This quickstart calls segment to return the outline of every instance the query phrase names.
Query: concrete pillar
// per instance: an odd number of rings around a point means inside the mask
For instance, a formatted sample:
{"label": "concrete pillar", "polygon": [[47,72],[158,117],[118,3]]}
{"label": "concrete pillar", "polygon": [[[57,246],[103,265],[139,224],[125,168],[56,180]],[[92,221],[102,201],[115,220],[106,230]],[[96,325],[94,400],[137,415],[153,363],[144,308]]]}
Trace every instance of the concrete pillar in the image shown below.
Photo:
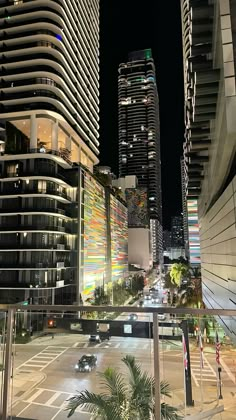
{"label": "concrete pillar", "polygon": [[66,149],[70,150],[68,151],[71,152],[71,137],[67,137],[66,140]]}
{"label": "concrete pillar", "polygon": [[161,420],[161,402],[160,383],[160,365],[159,344],[159,330],[158,315],[157,313],[153,313],[153,338],[154,360],[154,370],[155,392],[155,420]]}
{"label": "concrete pillar", "polygon": [[30,149],[37,149],[38,145],[37,144],[37,122],[36,115],[31,115],[30,120]]}
{"label": "concrete pillar", "polygon": [[7,327],[6,342],[5,358],[4,373],[3,391],[2,400],[2,413],[1,420],[8,420],[11,413],[10,404],[11,406],[11,388],[10,384],[12,372],[12,353],[13,333],[14,325],[15,309],[8,309]]}
{"label": "concrete pillar", "polygon": [[52,136],[51,149],[57,151],[58,149],[58,122],[57,120],[54,124],[53,122],[52,129]]}

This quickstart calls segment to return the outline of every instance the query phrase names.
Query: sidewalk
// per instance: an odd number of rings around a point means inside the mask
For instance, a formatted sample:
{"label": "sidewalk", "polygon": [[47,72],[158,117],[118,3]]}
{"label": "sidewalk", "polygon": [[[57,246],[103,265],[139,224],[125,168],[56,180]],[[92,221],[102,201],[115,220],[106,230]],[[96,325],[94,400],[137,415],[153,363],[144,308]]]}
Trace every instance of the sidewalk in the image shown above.
{"label": "sidewalk", "polygon": [[12,400],[12,404],[14,405],[20,400],[21,400],[23,395],[30,391],[39,384],[46,378],[46,374],[42,372],[34,371],[26,371],[26,370],[25,366],[21,369],[14,369],[13,383],[11,387],[12,394],[11,398]]}

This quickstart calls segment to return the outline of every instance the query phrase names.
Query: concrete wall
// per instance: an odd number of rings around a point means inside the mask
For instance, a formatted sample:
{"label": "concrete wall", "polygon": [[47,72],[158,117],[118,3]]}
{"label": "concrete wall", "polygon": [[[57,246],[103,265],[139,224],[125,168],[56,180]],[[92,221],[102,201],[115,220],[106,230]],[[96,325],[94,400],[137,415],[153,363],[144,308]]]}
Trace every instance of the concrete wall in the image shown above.
{"label": "concrete wall", "polygon": [[234,42],[236,42],[235,36],[233,36],[231,22],[234,21],[234,9],[231,10],[229,0],[221,0],[215,4],[214,41],[213,49],[214,67],[220,69],[220,80],[218,93],[216,119],[211,122],[211,146],[209,149],[209,163],[204,165],[204,179],[202,185],[202,191],[198,201],[199,215],[201,218],[210,208],[212,201],[218,198],[219,192],[227,179],[233,160],[236,148],[236,84],[235,75],[234,56],[233,52],[235,47]]}
{"label": "concrete wall", "polygon": [[152,258],[151,245],[150,230],[145,228],[128,228],[128,258],[129,264],[135,264],[139,266],[145,270],[149,270],[152,266],[153,263]]}
{"label": "concrete wall", "polygon": [[[236,176],[229,185],[209,211],[200,221],[200,231],[202,270],[203,297],[205,303],[208,308],[221,309],[236,309]],[[236,320],[222,318],[221,322],[225,330],[226,334],[236,341]]]}

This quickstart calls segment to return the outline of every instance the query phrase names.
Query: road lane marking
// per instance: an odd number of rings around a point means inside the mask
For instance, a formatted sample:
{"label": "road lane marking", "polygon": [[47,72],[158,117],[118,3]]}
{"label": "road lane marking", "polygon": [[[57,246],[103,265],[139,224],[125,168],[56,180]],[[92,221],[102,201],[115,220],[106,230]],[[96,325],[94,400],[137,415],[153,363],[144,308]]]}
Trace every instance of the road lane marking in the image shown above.
{"label": "road lane marking", "polygon": [[64,349],[62,350],[69,348],[64,346],[59,346],[55,345],[57,346],[47,346],[47,349],[51,349],[50,348],[54,350],[60,349]]}
{"label": "road lane marking", "polygon": [[227,374],[230,379],[231,379],[234,384],[235,384],[236,380],[234,379],[236,379],[234,374],[232,373],[230,369],[226,364],[223,359],[224,355],[222,358],[221,356],[221,360],[220,363],[224,370]]}
{"label": "road lane marking", "polygon": [[31,403],[30,403],[20,411],[17,415],[18,416],[20,416],[24,411],[30,407]]}
{"label": "road lane marking", "polygon": [[45,391],[42,389],[38,389],[31,397],[27,399],[27,402],[31,403],[40,395]]}
{"label": "road lane marking", "polygon": [[37,358],[39,358],[42,359],[40,358],[45,359],[51,359],[55,357],[53,356],[46,356],[44,355],[42,356],[39,354],[33,357],[32,358],[32,359]]}
{"label": "road lane marking", "polygon": [[[16,370],[18,370],[25,366],[26,367],[40,367],[39,371],[41,371],[51,364],[52,363],[59,357],[69,349],[69,347],[60,347],[61,350],[58,350],[58,352],[51,352],[50,349],[53,346],[48,346],[43,350],[26,361],[16,368]],[[48,357],[49,360],[41,360],[41,357]],[[39,361],[37,361],[38,356],[39,357]],[[41,362],[41,365],[37,364]]]}
{"label": "road lane marking", "polygon": [[47,402],[48,405],[52,405],[52,403],[61,395],[61,391],[60,393],[59,391],[55,393]]}
{"label": "road lane marking", "polygon": [[204,366],[202,369],[200,365],[200,352],[199,355],[195,354],[191,355],[191,374],[194,380],[196,386],[198,387],[200,386],[199,382],[216,382],[216,373],[210,364],[205,355],[203,355]]}
{"label": "road lane marking", "polygon": [[46,366],[44,365],[40,365],[30,364],[26,364],[23,366],[30,367],[36,367],[34,368],[39,367],[41,368]]}

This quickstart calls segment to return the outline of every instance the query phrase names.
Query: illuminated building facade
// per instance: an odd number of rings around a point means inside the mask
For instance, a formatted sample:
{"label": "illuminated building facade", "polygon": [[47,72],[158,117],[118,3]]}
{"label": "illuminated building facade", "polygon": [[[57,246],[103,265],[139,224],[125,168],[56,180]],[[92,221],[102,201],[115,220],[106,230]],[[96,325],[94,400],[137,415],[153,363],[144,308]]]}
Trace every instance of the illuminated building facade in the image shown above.
{"label": "illuminated building facade", "polygon": [[127,276],[128,264],[128,214],[127,209],[117,198],[110,194],[110,199],[109,201],[110,207],[109,211],[110,215],[110,221],[108,218],[108,223],[110,224],[110,228],[111,254],[111,280],[114,281],[121,279],[123,279]]}
{"label": "illuminated building facade", "polygon": [[82,177],[84,178],[83,189],[83,212],[81,212],[81,249],[81,258],[80,265],[83,272],[83,282],[80,282],[80,286],[82,293],[86,295],[92,292],[97,285],[102,286],[106,279],[107,257],[107,228],[106,205],[105,189],[88,173],[82,170]]}
{"label": "illuminated building facade", "polygon": [[[184,63],[185,98],[185,123],[186,129],[184,149],[184,156],[186,180],[186,191],[188,199],[197,200],[200,232],[202,286],[204,303],[208,308],[221,309],[235,309],[236,280],[236,262],[235,258],[236,240],[236,213],[235,209],[236,195],[236,80],[236,6],[234,0],[205,1],[205,2],[182,0],[183,53]],[[235,319],[217,318],[229,336],[236,342],[236,332]]]}
{"label": "illuminated building facade", "polygon": [[84,169],[80,169],[79,207],[80,221],[78,228],[78,236],[80,239],[78,246],[78,255],[80,271],[79,291],[83,299],[91,297],[95,287],[103,287],[108,283],[122,279],[126,277],[128,269],[128,222],[127,207],[117,198],[113,194],[111,188],[102,186],[98,180],[90,173]]}
{"label": "illuminated building facade", "polygon": [[118,91],[119,127],[119,176],[136,175],[138,179],[138,186],[147,188],[148,196],[148,207],[150,218],[150,225],[152,241],[153,255],[153,261],[162,263],[163,256],[162,233],[162,205],[161,182],[160,145],[159,105],[154,62],[152,56],[151,49],[129,53],[128,62],[119,65]]}
{"label": "illuminated building facade", "polygon": [[198,212],[198,207],[197,200],[195,199],[188,199],[187,202],[188,224],[189,249],[189,260],[191,265],[199,264],[201,263],[200,256],[200,240],[199,233]]}
{"label": "illuminated building facade", "polygon": [[0,168],[1,172],[0,187],[0,299],[3,303],[27,300],[34,303],[72,303],[79,300],[76,292],[79,283],[77,250],[77,226],[78,165],[82,164],[92,172],[94,164],[98,163],[98,143],[99,35],[99,0],[92,0],[88,2],[39,0],[35,1],[1,0],[0,5],[0,46],[1,52],[0,109],[1,115],[0,138]]}
{"label": "illuminated building facade", "polygon": [[183,221],[183,226],[184,238],[185,256],[188,260],[189,256],[189,252],[188,235],[188,222],[187,205],[186,186],[185,166],[184,159],[182,156],[180,161],[181,169],[181,183],[182,197],[182,201]]}

